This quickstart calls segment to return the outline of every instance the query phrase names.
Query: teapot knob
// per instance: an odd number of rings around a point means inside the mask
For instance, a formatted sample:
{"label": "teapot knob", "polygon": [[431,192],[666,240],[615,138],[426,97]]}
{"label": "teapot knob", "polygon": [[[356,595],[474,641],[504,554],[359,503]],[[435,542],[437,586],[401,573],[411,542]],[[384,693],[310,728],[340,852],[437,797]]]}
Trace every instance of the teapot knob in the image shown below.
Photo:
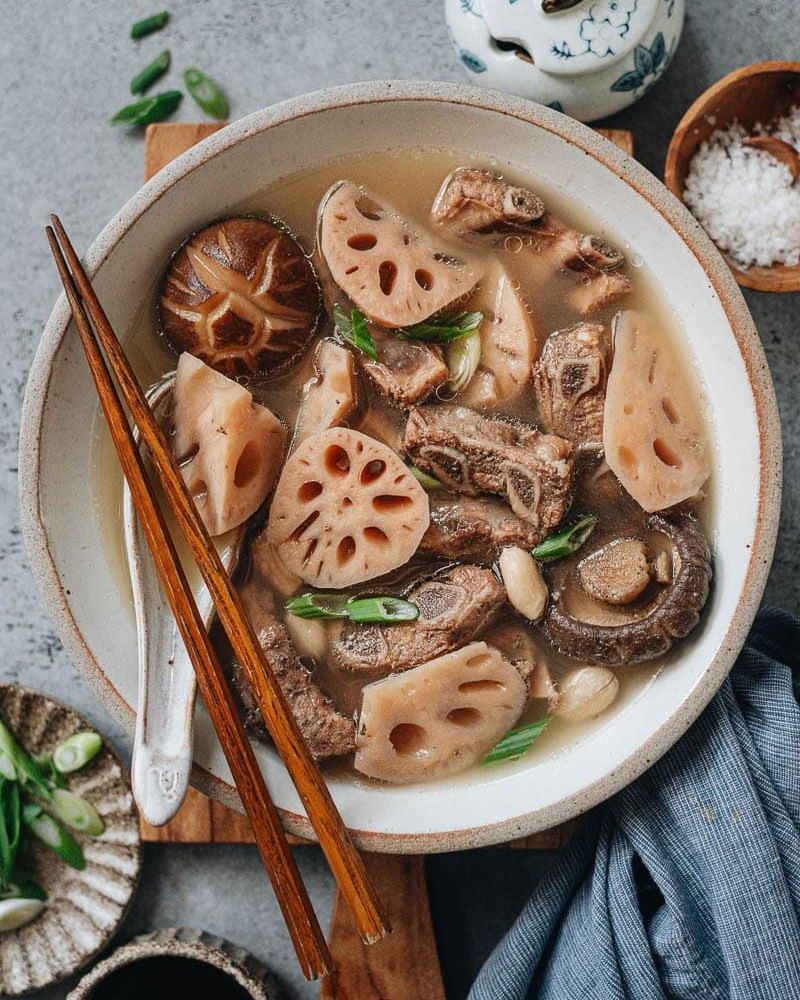
{"label": "teapot knob", "polygon": [[585,1],[583,0],[542,0],[541,4],[543,12],[547,14],[554,13],[559,13],[570,9]]}

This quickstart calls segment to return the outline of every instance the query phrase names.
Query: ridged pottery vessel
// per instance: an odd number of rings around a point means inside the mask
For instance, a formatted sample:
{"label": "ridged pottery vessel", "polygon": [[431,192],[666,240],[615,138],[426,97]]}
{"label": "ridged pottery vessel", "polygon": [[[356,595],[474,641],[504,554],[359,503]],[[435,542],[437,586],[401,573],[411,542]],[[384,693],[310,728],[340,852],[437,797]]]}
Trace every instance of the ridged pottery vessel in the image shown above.
{"label": "ridged pottery vessel", "polygon": [[[126,915],[138,886],[141,864],[141,854],[138,821],[126,772],[114,752],[106,743],[97,757],[84,768],[69,776],[68,787],[91,801],[103,819],[106,831],[98,837],[78,837],[88,864],[82,872],[69,867],[52,852],[34,840],[24,860],[31,860],[35,879],[48,893],[48,902],[37,919],[15,931],[0,934],[0,996],[14,996],[47,987],[78,971],[109,943]],[[29,754],[49,753],[74,732],[94,728],[91,723],[63,704],[40,693],[13,684],[0,686],[0,715]]]}
{"label": "ridged pottery vessel", "polygon": [[223,1000],[227,995],[255,1000],[281,1000],[282,993],[268,969],[257,959],[244,949],[222,938],[200,930],[185,928],[165,928],[140,935],[114,952],[90,971],[67,996],[67,1000],[90,1000],[101,993],[105,997],[114,996],[113,989],[127,990],[124,995],[133,995],[132,982],[136,973],[136,966],[140,967],[153,960],[158,961],[163,972],[165,960],[181,960],[200,964],[209,971],[221,974],[230,984],[230,994],[223,992],[213,993],[214,997]]}
{"label": "ridged pottery vessel", "polygon": [[[700,628],[665,661],[656,679],[551,752],[540,751],[497,769],[479,768],[422,785],[389,787],[330,772],[328,782],[343,816],[363,848],[387,852],[432,852],[496,843],[555,825],[600,802],[639,775],[685,731],[721,684],[744,641],[759,602],[771,560],[780,501],[781,451],[777,409],[766,360],[747,308],[725,262],[692,216],[648,171],[586,127],[562,114],[527,101],[475,89],[441,84],[388,82],[350,86],[294,99],[252,115],[223,129],[158,173],[105,228],[85,256],[95,287],[126,347],[136,356],[135,323],[143,308],[154,308],[154,293],[165,262],[186,234],[252,200],[275,181],[359,151],[443,149],[522,175],[534,168],[533,182],[569,198],[575,209],[600,220],[612,241],[636,255],[682,332],[681,349],[705,391],[713,449],[714,484],[706,503],[715,563],[715,584]],[[22,518],[31,565],[65,646],[109,710],[132,732],[137,692],[136,627],[124,564],[112,544],[120,536],[120,507],[103,499],[94,470],[98,407],[82,352],[62,297],[49,320],[31,371],[22,420],[20,470]],[[225,759],[206,713],[197,707],[193,782],[227,804],[238,805]],[[288,829],[304,837],[312,834],[298,797],[275,751],[259,744],[256,752]]]}

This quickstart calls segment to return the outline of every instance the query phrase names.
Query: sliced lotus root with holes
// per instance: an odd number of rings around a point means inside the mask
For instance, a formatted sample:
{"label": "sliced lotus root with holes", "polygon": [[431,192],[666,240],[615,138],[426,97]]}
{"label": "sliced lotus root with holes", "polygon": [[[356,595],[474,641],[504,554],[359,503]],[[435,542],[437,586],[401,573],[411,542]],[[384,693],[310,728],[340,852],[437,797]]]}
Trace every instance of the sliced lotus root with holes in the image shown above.
{"label": "sliced lotus root with holes", "polygon": [[357,416],[361,403],[361,394],[354,355],[345,347],[327,338],[319,342],[314,358],[314,375],[304,387],[303,398],[297,418],[292,448],[296,448],[306,438],[321,431],[351,422]]}
{"label": "sliced lotus root with holes", "polygon": [[517,721],[527,700],[527,685],[518,672],[497,650],[483,642],[476,642],[402,673],[365,685],[356,741],[355,769],[370,777],[398,784],[420,781],[461,771],[480,761]]}
{"label": "sliced lotus root with holes", "polygon": [[472,268],[430,245],[411,231],[403,219],[351,181],[342,181],[332,187],[321,203],[320,242],[322,254],[336,284],[369,319],[386,328],[406,327],[425,320],[471,291],[480,277]]}
{"label": "sliced lotus root with holes", "polygon": [[428,496],[395,452],[360,432],[336,427],[309,438],[298,447],[285,466],[272,501],[267,534],[288,569],[313,586],[341,589],[376,577],[405,564],[415,552],[429,524]]}
{"label": "sliced lotus root with holes", "polygon": [[653,512],[665,509],[697,495],[711,473],[711,457],[705,422],[690,378],[675,349],[644,313],[637,311],[623,311],[615,320],[613,361],[607,387],[604,415],[604,448],[608,464],[626,490],[645,511]]}
{"label": "sliced lotus root with holes", "polygon": [[210,534],[219,535],[243,523],[260,507],[277,480],[285,448],[286,430],[276,416],[268,409],[253,402],[251,393],[236,382],[219,373],[188,353],[183,353],[178,362],[174,393],[174,427],[173,449],[181,465],[182,475]]}
{"label": "sliced lotus root with holes", "polygon": [[228,219],[212,224],[189,238],[173,257],[166,272],[159,300],[159,319],[165,337],[177,351],[190,351],[224,374],[273,373],[293,363],[306,348],[317,326],[320,308],[320,294],[313,268],[301,246],[279,226],[261,219],[241,217]]}

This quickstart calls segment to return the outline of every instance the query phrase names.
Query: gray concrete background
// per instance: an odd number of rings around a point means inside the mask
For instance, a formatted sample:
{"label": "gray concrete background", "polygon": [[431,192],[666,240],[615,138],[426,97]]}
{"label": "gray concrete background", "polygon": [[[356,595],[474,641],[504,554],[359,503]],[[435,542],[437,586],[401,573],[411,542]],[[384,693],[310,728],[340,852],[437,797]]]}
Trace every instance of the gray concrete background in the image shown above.
{"label": "gray concrete background", "polygon": [[[18,520],[16,486],[18,417],[30,362],[58,287],[42,231],[48,211],[58,211],[81,249],[139,185],[142,171],[142,138],[109,129],[105,119],[126,101],[128,79],[153,55],[169,45],[177,68],[192,61],[225,83],[236,117],[283,98],[330,85],[379,78],[465,79],[448,44],[439,0],[303,0],[168,0],[173,19],[168,31],[136,45],[127,38],[130,23],[160,4],[73,0],[2,0],[3,28],[0,38],[0,201],[6,226],[0,245],[0,333],[5,352],[0,379],[0,676],[54,693],[90,716],[127,753],[128,742],[103,714],[64,653],[41,606],[25,561]],[[158,846],[146,849],[143,886],[120,940],[142,929],[178,923],[203,927],[239,942],[273,965],[294,997],[311,998],[317,990],[301,982],[273,901],[264,883],[253,848]],[[690,0],[684,38],[666,78],[639,104],[609,122],[634,131],[638,159],[660,176],[670,134],[689,102],[724,73],[755,60],[797,58],[798,0],[755,4],[747,0]],[[548,858],[541,855],[488,851],[429,860],[432,901],[450,998],[462,997],[476,968],[520,906]],[[798,296],[747,295],[767,351],[781,406],[786,454],[786,485],[781,538],[767,593],[769,602],[798,607],[798,484],[800,480],[798,381]],[[315,848],[299,850],[302,868],[323,921],[328,920],[332,882]],[[186,99],[178,118],[196,119],[196,108]],[[61,987],[38,994],[42,1000],[65,995]]]}

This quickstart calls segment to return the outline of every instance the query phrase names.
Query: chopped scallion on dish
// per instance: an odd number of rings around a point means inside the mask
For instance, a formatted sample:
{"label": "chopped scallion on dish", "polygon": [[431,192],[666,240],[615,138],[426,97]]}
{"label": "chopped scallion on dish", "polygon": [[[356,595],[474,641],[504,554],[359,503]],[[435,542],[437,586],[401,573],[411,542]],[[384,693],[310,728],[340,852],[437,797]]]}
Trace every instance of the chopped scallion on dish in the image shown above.
{"label": "chopped scallion on dish", "polygon": [[182,92],[175,90],[170,90],[129,104],[119,110],[110,120],[111,125],[124,124],[131,126],[140,126],[164,120],[174,113],[183,98]]}
{"label": "chopped scallion on dish", "polygon": [[490,751],[483,760],[483,765],[505,761],[516,760],[525,754],[531,747],[536,740],[547,727],[550,721],[550,715],[527,725],[510,730]]}
{"label": "chopped scallion on dish", "polygon": [[333,309],[334,324],[342,339],[353,346],[373,360],[377,360],[377,351],[372,337],[370,333],[367,319],[362,312],[355,308],[351,309],[350,318],[337,303]]}
{"label": "chopped scallion on dish", "polygon": [[306,594],[286,600],[285,608],[292,615],[302,618],[346,619],[363,624],[380,624],[415,620],[419,614],[418,606],[403,599],[391,596],[382,596],[354,599],[346,595],[331,593],[318,592]]}
{"label": "chopped scallion on dish", "polygon": [[403,339],[424,341],[429,343],[444,344],[457,340],[473,332],[478,330],[484,318],[484,313],[476,311],[464,311],[456,313],[446,313],[439,316],[413,325],[397,331],[397,335]]}
{"label": "chopped scallion on dish", "polygon": [[597,515],[589,514],[581,517],[569,525],[545,538],[533,551],[534,558],[542,562],[551,562],[573,554],[586,542],[593,531],[598,521]]}

